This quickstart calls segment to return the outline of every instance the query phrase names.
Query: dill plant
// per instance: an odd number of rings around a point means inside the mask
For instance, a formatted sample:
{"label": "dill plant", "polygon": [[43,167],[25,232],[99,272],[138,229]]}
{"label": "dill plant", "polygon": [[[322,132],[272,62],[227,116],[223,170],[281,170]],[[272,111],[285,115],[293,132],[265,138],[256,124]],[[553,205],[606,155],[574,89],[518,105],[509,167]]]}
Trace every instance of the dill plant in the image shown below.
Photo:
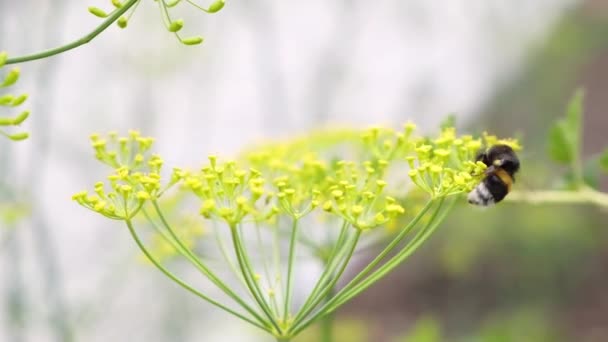
{"label": "dill plant", "polygon": [[[210,155],[206,164],[196,171],[173,167],[169,177],[163,177],[163,159],[150,152],[154,140],[133,130],[125,138],[112,133],[105,137],[95,134],[91,138],[96,158],[113,169],[106,182],[95,183],[93,194],[83,190],[72,197],[79,204],[111,219],[123,221],[136,244],[148,260],[171,280],[200,298],[267,332],[280,341],[289,341],[312,324],[324,318],[384,277],[413,253],[439,226],[460,194],[470,191],[483,177],[485,164],[474,161],[476,153],[485,146],[503,142],[519,149],[516,140],[500,140],[488,134],[479,139],[469,135],[458,136],[453,127],[444,128],[436,138],[417,136],[414,124],[408,123],[399,131],[378,127],[360,131],[323,132],[285,142],[270,143],[248,150],[234,161]],[[373,243],[384,242],[390,237],[376,257],[347,280],[344,276],[347,268],[361,251]],[[310,290],[295,286],[304,276],[301,266],[303,259],[314,257],[324,266]],[[199,287],[170,269],[174,260],[185,260],[208,281],[208,285]],[[194,214],[200,218],[194,221],[180,219]],[[220,291],[213,292],[209,286],[213,286]]]}

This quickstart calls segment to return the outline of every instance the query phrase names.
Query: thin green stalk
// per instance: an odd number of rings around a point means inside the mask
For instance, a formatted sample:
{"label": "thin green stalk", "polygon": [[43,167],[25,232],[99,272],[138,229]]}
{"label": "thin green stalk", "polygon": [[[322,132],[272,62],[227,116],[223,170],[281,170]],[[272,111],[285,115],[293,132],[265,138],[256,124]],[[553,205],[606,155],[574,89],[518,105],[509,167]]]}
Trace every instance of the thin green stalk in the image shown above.
{"label": "thin green stalk", "polygon": [[163,274],[176,283],[193,294],[215,306],[220,308],[249,323],[263,330],[268,332],[269,329],[228,307],[214,300],[198,291],[186,283],[164,267],[156,260],[146,248],[136,232],[130,220],[125,220],[132,237],[140,249],[144,254]]}
{"label": "thin green stalk", "polygon": [[608,194],[586,187],[580,190],[574,191],[535,191],[523,192],[519,191],[511,193],[506,199],[507,201],[514,202],[522,202],[534,204],[593,204],[600,207],[608,208]]}
{"label": "thin green stalk", "polygon": [[262,237],[261,234],[261,230],[259,225],[256,221],[255,225],[256,231],[256,237],[257,247],[260,252],[262,260],[264,273],[268,287],[272,289],[272,282],[269,270],[268,264],[268,260],[263,243]]}
{"label": "thin green stalk", "polygon": [[272,318],[276,317],[272,315],[272,311],[270,305],[266,300],[266,297],[260,285],[260,280],[261,276],[257,273],[254,272],[254,268],[250,258],[245,247],[244,241],[241,237],[242,233],[242,225],[236,229],[236,239],[238,246],[239,251],[247,271],[248,271],[247,276],[248,274],[250,280],[254,287],[255,292],[254,293],[261,298],[264,305],[265,310],[271,313]]}
{"label": "thin green stalk", "polygon": [[343,262],[350,249],[350,245],[342,240],[342,241],[336,244],[332,258],[328,260],[327,265],[323,273],[315,285],[311,293],[294,318],[294,324],[296,324],[307,314],[312,311],[322,297],[321,293],[327,288],[327,284],[331,281],[332,276],[336,274],[338,269]]}
{"label": "thin green stalk", "polygon": [[285,299],[284,314],[283,318],[286,323],[290,315],[293,286],[293,269],[295,257],[296,247],[295,243],[297,239],[298,227],[298,219],[294,216],[292,227],[292,232],[289,247],[288,265],[287,272],[287,279]]}
{"label": "thin green stalk", "polygon": [[238,263],[247,285],[250,292],[259,306],[263,311],[278,333],[282,332],[281,331],[267,304],[256,285],[250,266],[246,260],[246,256],[243,250],[238,237],[237,226],[230,226],[231,233],[235,252],[236,254]]}
{"label": "thin green stalk", "polygon": [[343,242],[348,228],[348,221],[344,220],[342,227],[337,240],[335,243],[331,253],[328,258],[324,261],[326,265],[323,271],[312,290],[310,294],[305,302],[302,306],[294,321],[298,321],[301,312],[305,311],[317,295],[322,286],[326,282],[326,278],[331,274],[332,270],[330,270],[334,260],[343,246]]}
{"label": "thin green stalk", "polygon": [[118,19],[130,8],[141,0],[128,0],[121,8],[117,9],[95,29],[91,32],[83,37],[65,45],[29,55],[20,56],[8,59],[5,64],[13,64],[31,61],[49,57],[62,53],[88,43],[91,41]]}
{"label": "thin green stalk", "polygon": [[408,224],[384,249],[377,257],[373,260],[346,285],[340,291],[337,296],[351,288],[371,271],[406,237],[411,231],[423,216],[431,207],[434,203],[434,199],[430,199],[425,205],[417,215]]}
{"label": "thin green stalk", "polygon": [[[240,282],[241,282],[245,289],[247,289],[247,285],[243,276],[238,270],[237,267],[229,256],[224,242],[215,224],[217,222],[214,222],[213,228],[216,241],[218,244],[221,254],[231,270]],[[246,292],[251,295],[248,291]]]}
{"label": "thin green stalk", "polygon": [[[357,229],[355,234],[351,242],[346,244],[349,246],[347,254],[340,267],[340,268],[334,276],[333,274],[332,280],[323,289],[319,291],[319,294],[316,299],[313,300],[311,304],[306,310],[301,310],[297,317],[306,317],[323,299],[330,298],[331,294],[335,289],[336,284],[343,274],[349,262],[353,255],[360,237],[362,231]],[[299,322],[294,320],[294,326],[297,326]],[[294,337],[297,333],[293,333]],[[328,302],[332,301],[330,299]]]}
{"label": "thin green stalk", "polygon": [[[381,253],[334,296],[331,300],[326,303],[312,316],[296,325],[292,333],[296,335],[311,324],[317,319],[325,314],[329,313],[328,309],[337,302],[343,303],[342,299],[349,294],[351,290],[357,286],[359,281],[360,281],[387,255],[391,252],[393,248],[399,244],[414,227],[422,217],[430,208],[434,204],[434,200],[432,198],[411,222],[410,221],[397,237],[396,236]],[[380,271],[385,264],[373,273],[370,277]],[[441,199],[439,208],[444,199]],[[394,256],[391,260],[395,258]]]}
{"label": "thin green stalk", "polygon": [[[328,314],[323,317],[320,323],[321,335],[320,342],[333,342],[333,333],[334,319],[333,314]],[[336,289],[332,289],[327,295],[327,300],[331,299]]]}
{"label": "thin green stalk", "polygon": [[178,246],[175,241],[173,241],[167,232],[160,228],[156,222],[152,219],[145,209],[146,208],[142,208],[141,211],[152,227],[163,239],[165,241],[170,244],[173,249],[180,252],[181,253],[179,244]]}
{"label": "thin green stalk", "polygon": [[227,295],[240,305],[260,322],[262,325],[265,321],[257,312],[246,303],[227,285],[205,265],[200,260],[181,240],[166,220],[159,207],[157,201],[153,200],[152,203],[162,223],[179,247],[178,251],[183,255],[202,273]]}
{"label": "thin green stalk", "polygon": [[443,204],[443,199],[441,199],[440,203],[427,224],[419,232],[404,248],[372,274],[368,276],[365,280],[358,284],[347,293],[342,298],[335,300],[335,304],[327,308],[327,312],[333,312],[340,306],[359,294],[384,277],[411,255],[429,238],[450,211],[455,202],[454,200],[450,203],[449,207],[441,211],[441,208]]}
{"label": "thin green stalk", "polygon": [[[275,295],[274,301],[277,301],[277,298],[281,298],[282,294],[282,282],[280,268],[280,236],[279,227],[277,224],[273,231],[272,254],[275,279],[274,281]],[[282,316],[280,312],[278,317]]]}
{"label": "thin green stalk", "polygon": [[256,229],[256,235],[257,247],[260,252],[262,260],[263,267],[265,275],[265,279],[269,290],[273,290],[273,293],[270,297],[271,304],[270,306],[276,317],[280,317],[279,304],[278,305],[276,290],[269,270],[268,259],[269,259],[267,255],[264,247],[262,238],[260,225],[256,221],[255,225]]}

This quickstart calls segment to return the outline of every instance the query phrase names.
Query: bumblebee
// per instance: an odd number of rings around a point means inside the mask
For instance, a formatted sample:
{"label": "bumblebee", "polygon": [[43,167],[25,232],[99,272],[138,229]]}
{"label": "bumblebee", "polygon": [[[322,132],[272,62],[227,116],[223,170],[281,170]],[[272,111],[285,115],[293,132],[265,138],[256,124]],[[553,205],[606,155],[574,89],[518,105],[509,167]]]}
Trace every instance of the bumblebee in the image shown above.
{"label": "bumblebee", "polygon": [[517,156],[511,147],[506,145],[495,145],[484,152],[480,152],[475,159],[484,163],[487,167],[484,178],[468,195],[468,203],[481,206],[490,206],[499,202],[510,192],[512,185],[515,181],[514,176],[520,167],[520,162]]}

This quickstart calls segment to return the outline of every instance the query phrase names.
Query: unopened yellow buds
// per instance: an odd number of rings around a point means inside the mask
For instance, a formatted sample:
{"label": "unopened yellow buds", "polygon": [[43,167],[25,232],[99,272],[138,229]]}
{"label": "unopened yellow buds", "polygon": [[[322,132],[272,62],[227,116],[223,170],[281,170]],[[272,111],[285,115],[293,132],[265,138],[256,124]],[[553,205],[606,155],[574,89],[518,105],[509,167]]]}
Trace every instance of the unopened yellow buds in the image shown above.
{"label": "unopened yellow buds", "polygon": [[207,10],[208,13],[216,13],[220,11],[224,6],[225,5],[225,1],[223,0],[217,0],[217,1],[211,4]]}
{"label": "unopened yellow buds", "polygon": [[117,25],[121,28],[126,28],[128,24],[128,20],[125,16],[121,17],[117,20]]}
{"label": "unopened yellow buds", "polygon": [[9,71],[9,72],[5,77],[3,82],[0,84],[0,88],[4,87],[8,87],[13,85],[18,81],[20,74],[20,69],[18,68],[14,68]]}
{"label": "unopened yellow buds", "polygon": [[196,36],[194,37],[190,37],[181,39],[181,42],[185,45],[197,45],[202,43],[204,39],[200,36]]}
{"label": "unopened yellow buds", "polygon": [[106,12],[99,8],[92,6],[88,8],[88,11],[92,14],[100,18],[105,18],[109,15]]}
{"label": "unopened yellow buds", "polygon": [[184,23],[182,19],[178,19],[178,20],[171,22],[170,26],[169,24],[168,30],[171,32],[177,32],[181,30],[183,28],[184,24]]}

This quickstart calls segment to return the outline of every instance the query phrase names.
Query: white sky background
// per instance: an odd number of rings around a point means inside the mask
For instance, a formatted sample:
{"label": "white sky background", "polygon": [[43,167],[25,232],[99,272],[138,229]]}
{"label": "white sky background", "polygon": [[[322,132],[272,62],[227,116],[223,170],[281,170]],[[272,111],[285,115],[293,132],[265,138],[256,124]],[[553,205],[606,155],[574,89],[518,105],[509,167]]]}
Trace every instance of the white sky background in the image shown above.
{"label": "white sky background", "polygon": [[[0,141],[2,160],[16,160],[7,167],[11,176],[5,179],[24,200],[33,202],[34,222],[45,222],[58,258],[58,276],[72,316],[88,305],[101,314],[79,328],[77,341],[195,341],[215,330],[213,341],[246,341],[240,334],[255,336],[244,325],[175,288],[156,271],[135,262],[136,249],[122,224],[106,221],[70,202],[71,193],[90,187],[108,171],[95,162],[88,143],[89,133],[138,128],[157,139],[156,149],[170,166],[198,166],[209,153],[233,154],[246,145],[267,137],[287,137],[318,126],[396,124],[411,120],[427,130],[435,128],[447,113],[457,113],[461,122],[472,118],[502,83],[517,75],[528,52],[575,0],[459,0],[437,1],[416,0],[336,1],[306,0],[230,0],[221,12],[212,16],[193,10],[184,4],[175,9],[174,18],[184,17],[187,35],[204,34],[207,42],[197,47],[183,47],[163,28],[156,3],[144,0],[124,32],[113,26],[88,45],[48,60],[20,65],[23,77],[17,88],[30,93],[29,107],[34,110],[26,125],[33,138],[15,145]],[[0,49],[15,55],[32,52],[77,38],[101,21],[85,11],[89,4],[108,9],[109,1],[49,0],[0,1]],[[27,335],[31,341],[54,341],[46,320],[44,260],[36,244],[38,232],[30,219],[18,227],[16,250],[0,250],[0,341],[11,339],[6,312],[6,293],[17,286],[14,277],[26,284],[28,312]],[[98,299],[100,285],[112,289],[109,298]],[[184,318],[180,323],[167,323],[167,317]],[[56,14],[49,4],[66,8]],[[21,276],[14,261],[20,254]],[[227,323],[233,337],[225,335]],[[181,330],[181,337],[167,337]]]}

